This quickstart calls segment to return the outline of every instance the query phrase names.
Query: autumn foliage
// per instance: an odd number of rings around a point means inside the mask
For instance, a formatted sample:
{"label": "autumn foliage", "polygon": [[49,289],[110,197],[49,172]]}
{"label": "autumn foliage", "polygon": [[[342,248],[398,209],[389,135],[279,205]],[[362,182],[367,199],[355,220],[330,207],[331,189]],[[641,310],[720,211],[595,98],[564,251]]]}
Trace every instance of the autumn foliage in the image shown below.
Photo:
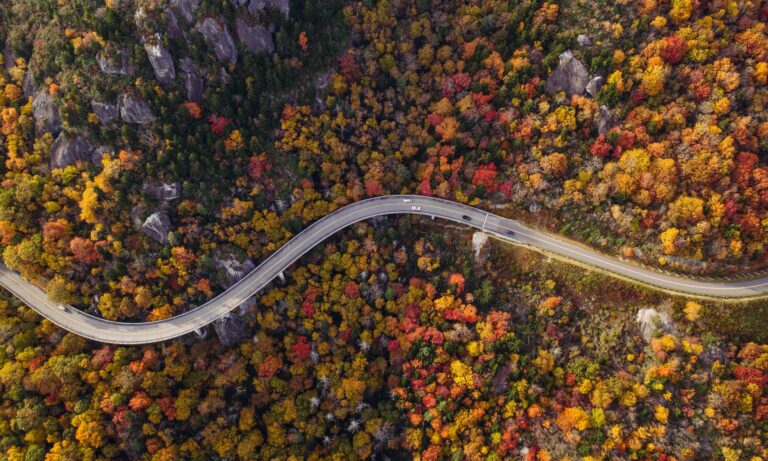
{"label": "autumn foliage", "polygon": [[[676,270],[723,274],[761,269],[768,263],[768,121],[768,41],[765,2],[712,1],[556,2],[293,1],[287,18],[273,7],[242,22],[249,2],[203,2],[190,22],[177,10],[178,2],[108,2],[4,2],[0,78],[0,244],[5,265],[46,289],[50,296],[110,320],[153,321],[179,315],[216,295],[306,227],[342,205],[385,194],[413,193],[450,199],[544,225],[607,252]],[[360,224],[318,246],[290,269],[286,283],[268,287],[247,307],[207,329],[208,339],[185,338],[143,348],[103,346],[65,333],[14,301],[0,300],[0,452],[8,460],[108,459],[339,459],[394,458],[494,460],[607,459],[766,459],[768,353],[758,332],[752,342],[707,330],[717,314],[731,310],[676,299],[668,303],[619,284],[531,269],[499,252],[488,262],[474,261],[466,234],[407,217]],[[121,94],[142,96],[155,117],[147,124],[100,120],[91,102],[113,105]],[[238,62],[223,64],[193,27],[207,17],[221,17],[236,42]],[[553,91],[550,82],[567,50],[587,71],[590,90]],[[176,79],[168,85],[157,82],[141,41],[156,35],[172,54]],[[263,19],[276,51],[247,55],[239,33]],[[51,164],[63,140],[81,136],[93,148],[59,169]],[[41,108],[58,110],[64,135],[41,131]],[[151,215],[167,217],[168,234],[154,240],[143,228]],[[644,330],[637,325],[636,310],[652,305],[665,315]],[[186,89],[202,80],[202,95]]]}

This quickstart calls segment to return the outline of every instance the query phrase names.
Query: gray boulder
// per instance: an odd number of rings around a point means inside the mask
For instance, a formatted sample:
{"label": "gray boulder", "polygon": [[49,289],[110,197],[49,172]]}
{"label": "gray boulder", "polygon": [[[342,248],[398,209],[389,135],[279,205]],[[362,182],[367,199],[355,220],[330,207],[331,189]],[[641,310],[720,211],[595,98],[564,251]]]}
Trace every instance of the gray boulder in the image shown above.
{"label": "gray boulder", "polygon": [[219,61],[235,64],[238,56],[237,49],[230,33],[222,18],[207,17],[195,25],[195,30],[202,34],[206,42],[214,51]]}
{"label": "gray boulder", "polygon": [[314,82],[314,87],[320,90],[325,90],[330,82],[332,77],[336,73],[332,71],[326,71],[326,72],[319,74],[316,78]]}
{"label": "gray boulder", "polygon": [[123,49],[108,48],[101,51],[97,54],[96,60],[101,71],[110,75],[133,75],[133,70],[132,66],[130,63],[127,51]]}
{"label": "gray boulder", "polygon": [[91,161],[92,158],[93,146],[82,137],[77,135],[70,137],[61,133],[51,146],[51,156],[50,165],[52,169],[61,168],[75,164],[79,161]]}
{"label": "gray boulder", "polygon": [[22,88],[23,92],[25,98],[29,98],[33,95],[35,91],[36,85],[33,78],[32,73],[29,69],[25,74],[22,84]]}
{"label": "gray boulder", "polygon": [[203,102],[204,83],[203,79],[195,75],[191,74],[184,74],[184,84],[187,95],[188,100],[199,104]]}
{"label": "gray boulder", "polygon": [[274,30],[274,26],[265,27],[260,25],[251,25],[246,17],[239,15],[235,21],[235,27],[236,33],[239,39],[250,53],[256,54],[265,52],[270,54],[274,52],[275,46],[272,34]]}
{"label": "gray boulder", "polygon": [[254,263],[249,259],[246,259],[240,262],[234,254],[228,253],[229,254],[220,255],[214,258],[214,266],[219,269],[224,271],[226,283],[225,287],[229,287],[241,279],[255,268]]}
{"label": "gray boulder", "polygon": [[230,0],[235,7],[245,7],[251,15],[255,15],[267,8],[273,8],[282,13],[287,19],[290,12],[290,4],[289,0]]}
{"label": "gray boulder", "polygon": [[62,129],[62,122],[58,108],[46,89],[41,89],[34,94],[32,102],[32,109],[36,132],[39,134],[47,133],[58,134]]}
{"label": "gray boulder", "polygon": [[168,34],[172,38],[182,38],[183,36],[182,30],[179,26],[177,17],[173,10],[167,7],[165,11],[166,19],[166,30]]}
{"label": "gray boulder", "polygon": [[162,183],[157,186],[144,185],[143,188],[144,193],[156,199],[165,201],[179,198],[181,190],[178,181],[170,184]]}
{"label": "gray boulder", "polygon": [[134,13],[134,23],[138,31],[145,32],[147,29],[147,21],[148,19],[146,11],[143,6],[139,6]]}
{"label": "gray boulder", "polygon": [[126,123],[141,124],[146,124],[151,123],[154,119],[153,113],[147,103],[143,100],[134,96],[126,94],[123,94],[118,97],[118,105],[121,117]]}
{"label": "gray boulder", "polygon": [[267,0],[267,2],[274,8],[283,13],[286,18],[291,14],[291,2],[288,0]]}
{"label": "gray boulder", "polygon": [[221,343],[225,347],[231,347],[240,343],[247,339],[249,335],[246,326],[246,322],[236,316],[231,314],[227,314],[214,322],[214,329]]}
{"label": "gray boulder", "polygon": [[580,95],[584,93],[587,84],[589,80],[589,73],[585,65],[573,56],[572,52],[569,50],[560,54],[558,67],[554,70],[547,80],[545,86],[545,90],[550,96],[564,90],[568,96],[575,94]]}
{"label": "gray boulder", "polygon": [[230,77],[228,73],[226,68],[222,65],[219,69],[219,74],[218,78],[219,82],[223,85],[227,85],[229,83]]}
{"label": "gray boulder", "polygon": [[591,46],[592,45],[592,41],[590,37],[588,35],[584,34],[579,34],[577,37],[577,42],[580,46],[585,47]]}
{"label": "gray boulder", "polygon": [[91,106],[93,111],[97,116],[102,124],[107,124],[118,118],[119,112],[117,105],[113,104],[104,103],[95,101],[91,101]]}
{"label": "gray boulder", "polygon": [[6,71],[10,71],[15,65],[15,56],[10,40],[6,40],[3,54],[4,60],[4,67]]}
{"label": "gray boulder", "polygon": [[91,163],[98,167],[102,167],[102,160],[104,155],[114,153],[114,149],[108,146],[100,146],[93,150],[91,157]]}
{"label": "gray boulder", "polygon": [[265,0],[230,0],[234,7],[245,7],[251,15],[255,15],[260,12],[266,7],[267,1]]}
{"label": "gray boulder", "polygon": [[649,343],[657,331],[664,333],[676,333],[675,327],[669,315],[664,312],[660,312],[654,308],[643,308],[638,311],[636,319],[641,335],[646,343]]}
{"label": "gray boulder", "polygon": [[283,13],[284,17],[288,18],[290,13],[290,0],[264,0],[267,7],[271,7]]}
{"label": "gray boulder", "polygon": [[146,219],[142,225],[142,232],[149,237],[159,243],[165,245],[168,241],[168,235],[170,228],[170,220],[168,216],[165,212],[155,212]]}
{"label": "gray boulder", "polygon": [[604,78],[600,76],[596,76],[591,79],[587,85],[585,89],[586,93],[592,98],[596,97],[604,82]]}
{"label": "gray boulder", "polygon": [[473,262],[480,264],[484,263],[490,258],[491,252],[491,246],[489,243],[489,234],[479,231],[473,233],[472,240],[472,245],[475,257]]}
{"label": "gray boulder", "polygon": [[606,105],[602,105],[599,110],[599,114],[597,118],[596,123],[598,129],[598,133],[602,135],[606,135],[612,128],[616,126],[617,122],[610,109]]}
{"label": "gray boulder", "polygon": [[190,58],[184,57],[179,60],[180,72],[184,73],[198,74],[198,68]]}
{"label": "gray boulder", "polygon": [[195,19],[195,12],[199,5],[200,0],[170,0],[170,4],[173,9],[189,24],[193,23]]}
{"label": "gray boulder", "polygon": [[185,89],[187,94],[187,99],[192,102],[203,103],[204,82],[202,78],[198,76],[199,72],[193,62],[188,58],[182,58],[180,61],[180,66]]}
{"label": "gray boulder", "polygon": [[719,361],[723,364],[728,364],[728,357],[723,350],[718,347],[714,345],[709,345],[699,356],[699,361],[700,359],[702,364],[708,369],[712,367],[711,366],[715,361]]}
{"label": "gray boulder", "polygon": [[156,78],[161,84],[166,85],[172,84],[176,77],[176,73],[172,56],[166,48],[162,45],[160,35],[158,34],[144,41],[144,47],[149,60],[153,68]]}

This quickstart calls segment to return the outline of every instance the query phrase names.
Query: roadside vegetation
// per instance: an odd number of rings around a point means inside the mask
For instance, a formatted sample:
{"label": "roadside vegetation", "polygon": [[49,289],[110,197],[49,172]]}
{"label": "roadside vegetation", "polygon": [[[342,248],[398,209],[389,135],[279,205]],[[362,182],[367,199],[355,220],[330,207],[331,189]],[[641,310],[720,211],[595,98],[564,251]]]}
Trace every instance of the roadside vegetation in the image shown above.
{"label": "roadside vegetation", "polygon": [[[59,5],[6,1],[2,87],[4,184],[0,200],[0,242],[6,264],[46,287],[52,298],[84,306],[110,319],[158,319],[186,310],[231,283],[221,267],[250,266],[319,216],[352,201],[388,193],[412,192],[490,207],[581,240],[597,249],[673,270],[699,274],[747,273],[764,268],[767,190],[764,140],[768,127],[762,117],[768,71],[763,6],[730,2],[646,2],[599,7],[588,2],[482,2],[429,4],[424,2],[331,3],[320,9],[312,2],[271,2],[263,9],[226,2],[219,8],[205,2],[109,1]],[[211,47],[230,38],[233,47]]]}
{"label": "roadside vegetation", "polygon": [[15,301],[4,299],[0,325],[4,347],[0,381],[3,398],[0,444],[8,459],[41,460],[119,458],[162,460],[329,458],[360,459],[379,457],[436,459],[455,457],[467,459],[599,459],[612,456],[652,459],[760,459],[766,452],[762,421],[768,408],[765,393],[768,347],[711,332],[704,316],[707,308],[690,301],[668,299],[562,267],[525,252],[490,243],[476,256],[465,232],[450,232],[442,236],[407,217],[373,225],[361,224],[313,252],[292,271],[286,284],[266,290],[230,331],[228,345],[212,333],[208,339],[189,338],[146,347],[118,347],[93,344],[58,329]]}
{"label": "roadside vegetation", "polygon": [[[671,0],[614,1],[234,0],[0,0],[0,247],[3,263],[45,288],[50,297],[107,319],[127,321],[165,320],[223,291],[313,221],[348,203],[384,194],[415,193],[479,206],[573,238],[604,252],[690,274],[748,273],[766,268],[768,220],[768,35],[766,2]],[[0,459],[12,461],[102,460],[362,459],[585,460],[619,459],[756,461],[768,458],[768,344],[765,304],[713,304],[669,297],[498,243],[474,245],[468,233],[404,216],[356,224],[315,249],[288,271],[288,281],[270,287],[209,329],[207,338],[187,337],[141,348],[99,345],[62,331],[7,295],[0,302]]]}

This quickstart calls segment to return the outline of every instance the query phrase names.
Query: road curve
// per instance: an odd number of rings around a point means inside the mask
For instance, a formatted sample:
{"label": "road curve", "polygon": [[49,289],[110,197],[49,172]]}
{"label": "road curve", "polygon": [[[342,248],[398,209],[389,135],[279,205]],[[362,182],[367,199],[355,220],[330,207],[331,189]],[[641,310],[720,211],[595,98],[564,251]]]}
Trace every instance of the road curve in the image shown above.
{"label": "road curve", "polygon": [[336,232],[350,225],[373,217],[394,214],[416,214],[449,220],[477,228],[506,241],[569,260],[578,264],[597,269],[619,278],[636,281],[667,292],[703,298],[731,299],[753,299],[768,296],[768,278],[722,282],[695,280],[667,274],[637,266],[529,228],[517,221],[504,218],[473,207],[437,198],[407,195],[391,195],[359,201],[339,209],[313,223],[272,254],[241,280],[211,300],[187,312],[165,320],[140,323],[115,322],[91,315],[70,306],[62,311],[59,304],[49,300],[42,289],[24,280],[15,272],[0,263],[0,284],[33,309],[62,328],[89,339],[109,344],[136,345],[169,340],[200,329],[228,313],[261,289],[316,245]]}

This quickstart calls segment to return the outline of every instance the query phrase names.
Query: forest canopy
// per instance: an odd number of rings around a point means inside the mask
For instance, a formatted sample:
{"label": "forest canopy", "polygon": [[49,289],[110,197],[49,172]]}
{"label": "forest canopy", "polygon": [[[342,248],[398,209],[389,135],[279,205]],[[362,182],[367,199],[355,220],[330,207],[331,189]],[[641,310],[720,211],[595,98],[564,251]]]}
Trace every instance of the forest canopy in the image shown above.
{"label": "forest canopy", "polygon": [[[598,251],[689,275],[728,276],[766,269],[768,220],[768,4],[730,0],[553,1],[297,0],[0,0],[0,247],[4,264],[45,289],[50,298],[109,320],[146,321],[170,318],[214,297],[312,222],[351,202],[386,194],[411,193],[471,204],[583,242]],[[197,338],[192,336],[147,347],[119,347],[93,343],[59,329],[7,295],[0,302],[0,458],[10,460],[143,459],[528,459],[767,460],[768,358],[764,304],[741,312],[736,306],[667,298],[492,243],[476,244],[467,232],[409,218],[384,218],[355,226],[315,249],[288,271],[285,284],[274,284]]]}

